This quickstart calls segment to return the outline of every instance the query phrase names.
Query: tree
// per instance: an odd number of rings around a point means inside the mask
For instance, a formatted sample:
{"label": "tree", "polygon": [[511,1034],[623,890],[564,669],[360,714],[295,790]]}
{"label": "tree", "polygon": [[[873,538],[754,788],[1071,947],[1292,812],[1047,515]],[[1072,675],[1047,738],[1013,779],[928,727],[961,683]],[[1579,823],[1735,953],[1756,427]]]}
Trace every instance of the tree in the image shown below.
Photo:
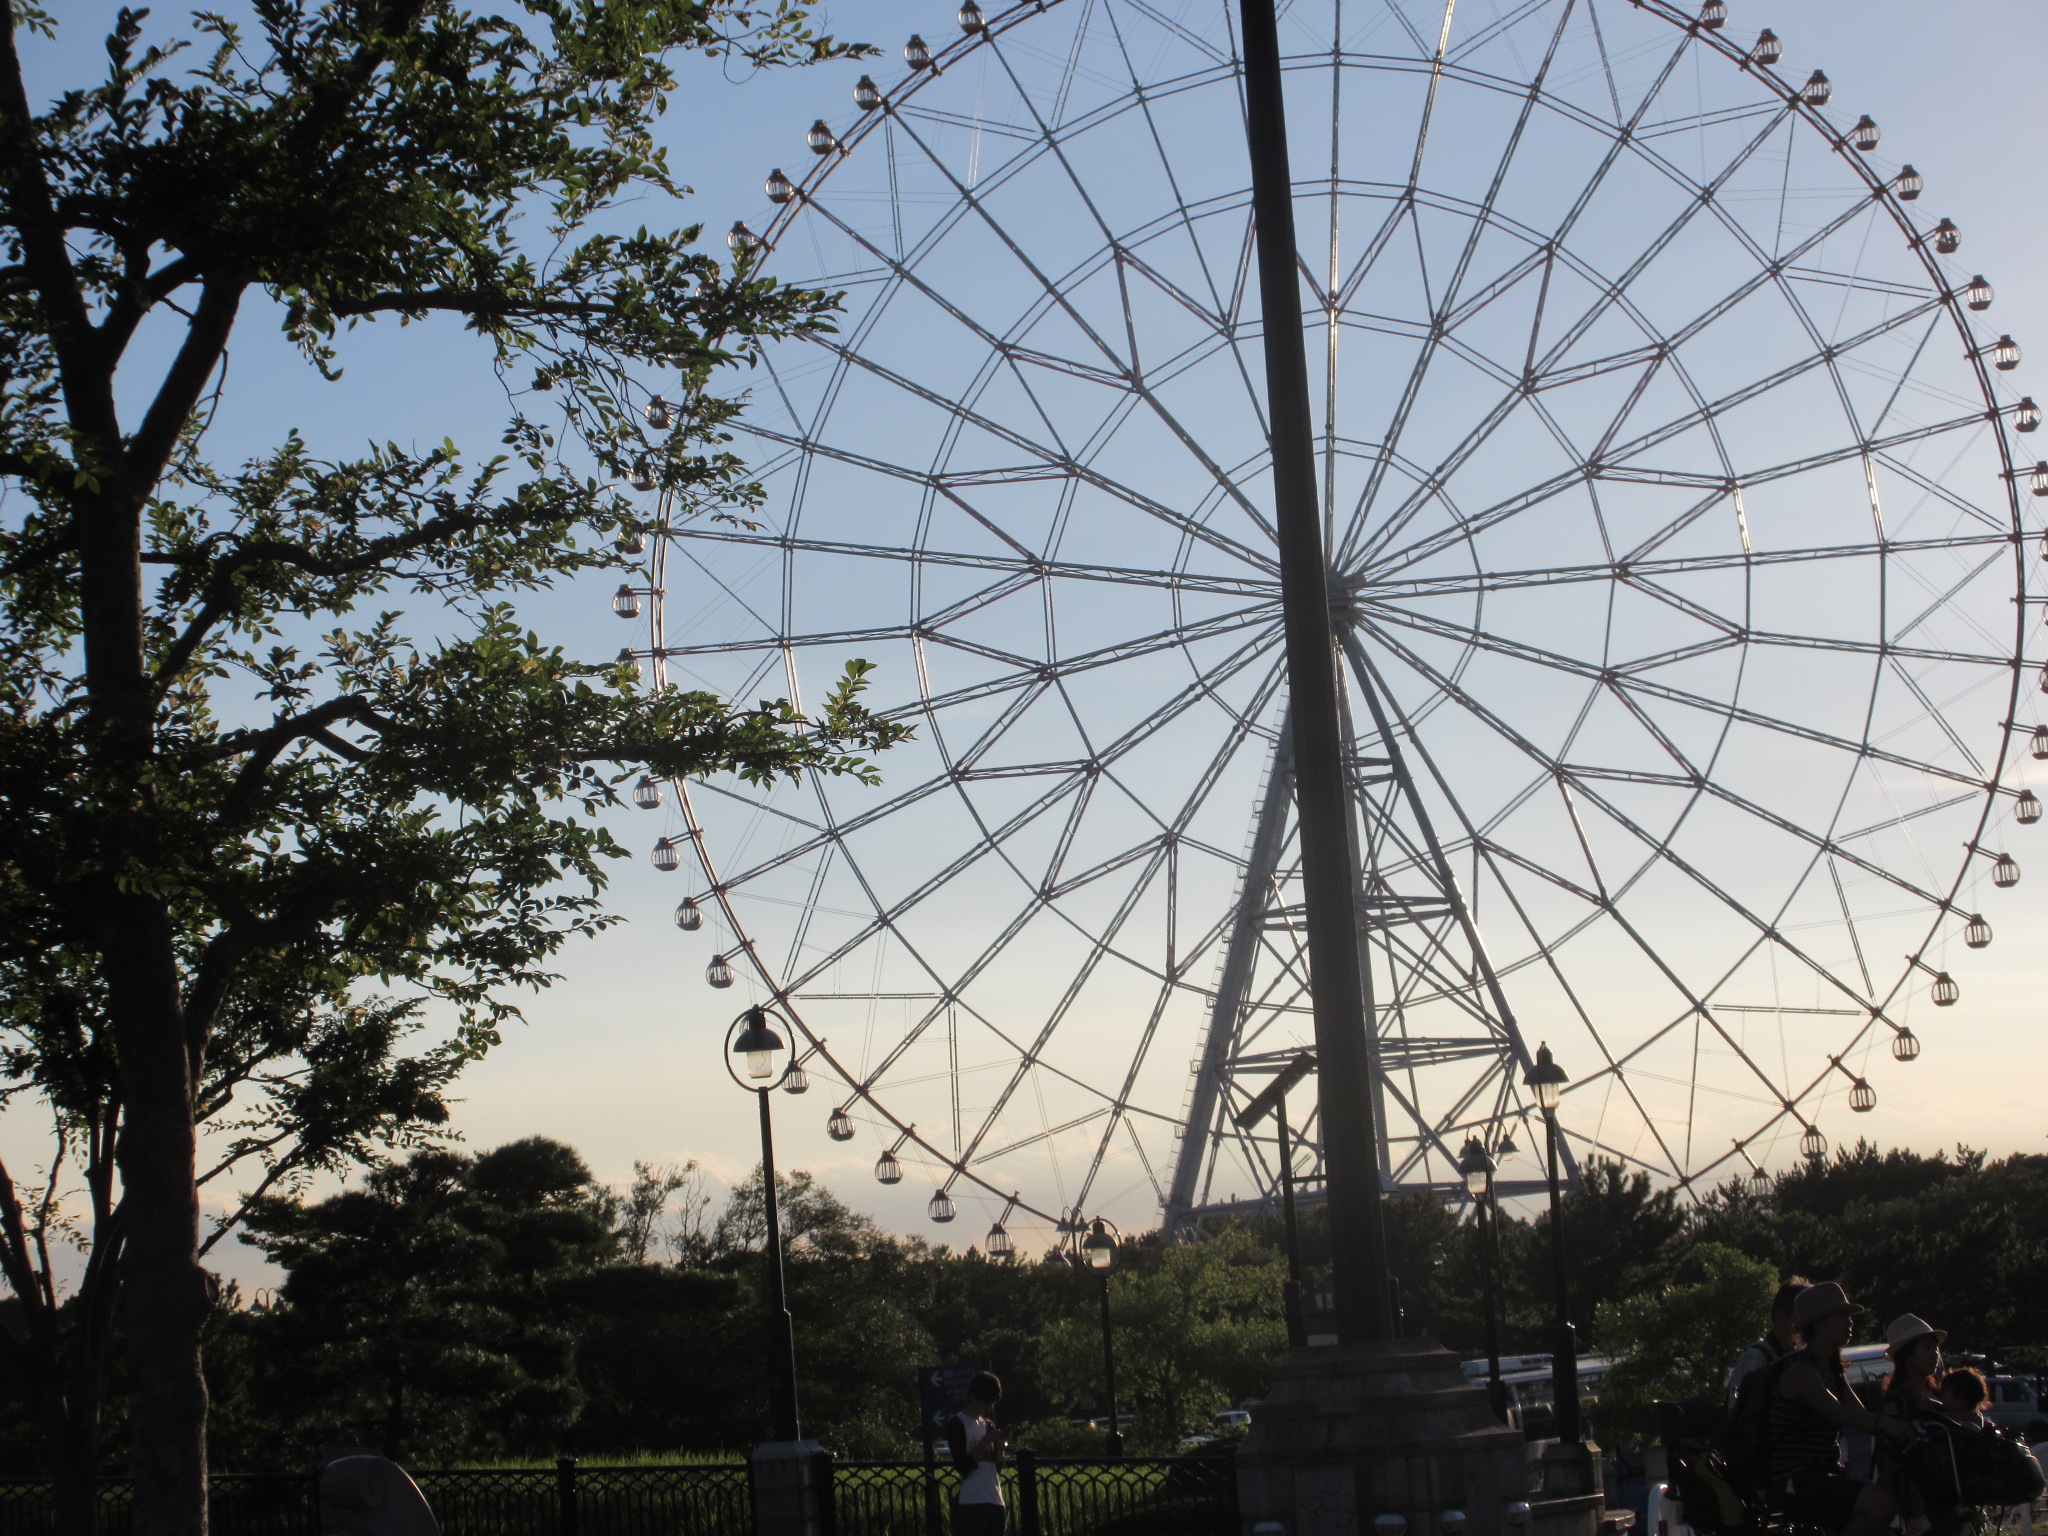
{"label": "tree", "polygon": [[[362,1056],[389,1113],[360,1116],[356,1089],[330,1075],[361,1136],[402,1138],[431,1119],[438,1077],[489,1047],[566,938],[601,930],[605,861],[621,852],[595,820],[625,775],[858,773],[903,730],[862,710],[858,663],[810,720],[783,702],[741,708],[699,693],[637,690],[629,666],[578,662],[519,626],[511,597],[623,559],[614,539],[648,525],[613,487],[631,466],[666,489],[680,515],[741,516],[756,494],[723,442],[735,405],[714,392],[718,370],[776,334],[831,326],[831,296],[781,288],[695,249],[696,229],[609,231],[622,200],[680,194],[651,133],[682,51],[798,63],[848,51],[811,28],[803,0],[756,12],[732,0],[524,0],[498,18],[443,0],[256,0],[247,26],[201,13],[184,39],[145,35],[145,13],[122,10],[105,42],[106,74],[35,108],[19,40],[55,25],[33,0],[4,0],[0,35],[0,470],[14,489],[0,532],[0,1009],[15,1097],[52,1113],[58,1169],[81,1163],[87,1255],[78,1306],[59,1308],[47,1249],[71,1222],[63,1173],[30,1190],[0,1169],[0,1265],[23,1310],[3,1344],[39,1383],[69,1530],[90,1530],[100,1397],[118,1290],[127,1339],[137,1536],[196,1536],[206,1525],[202,1332],[214,1295],[199,1255],[200,1128],[236,1105],[317,1077],[326,1020],[349,1042],[367,1010],[435,1002],[454,1029],[447,1055]],[[381,319],[460,327],[506,382],[511,417],[492,457],[391,443],[328,459],[297,433],[235,464],[209,457],[209,438],[236,403],[223,374],[237,332],[271,329],[328,380]],[[646,439],[636,408],[655,372],[681,406],[677,431]],[[254,1157],[275,1131],[291,1176],[290,1114],[242,1145]],[[418,640],[398,603],[432,608]]]}
{"label": "tree", "polygon": [[1633,1442],[1656,1433],[1652,1405],[1657,1398],[1719,1397],[1736,1356],[1756,1338],[1766,1321],[1778,1278],[1772,1267],[1724,1245],[1702,1242],[1688,1252],[1673,1283],[1619,1300],[1601,1303],[1595,1324],[1604,1348],[1619,1357],[1607,1371],[1597,1410],[1602,1438],[1610,1444]]}
{"label": "tree", "polygon": [[433,1458],[460,1452],[547,1452],[577,1419],[583,1406],[574,1363],[583,1303],[569,1290],[616,1254],[607,1204],[575,1151],[537,1136],[474,1157],[434,1150],[374,1171],[363,1186],[311,1204],[266,1198],[249,1213],[247,1237],[287,1273],[280,1304],[247,1318],[255,1345],[284,1368],[263,1372],[257,1388],[276,1431],[304,1457],[336,1441],[368,1441],[395,1458]]}
{"label": "tree", "polygon": [[[1285,1262],[1242,1230],[1231,1230],[1205,1243],[1153,1246],[1141,1262],[1128,1265],[1122,1252],[1111,1279],[1111,1307],[1122,1411],[1136,1411],[1139,1439],[1164,1449],[1216,1410],[1264,1389],[1271,1366],[1287,1347],[1281,1301]],[[1040,1353],[1047,1382],[1076,1401],[1099,1400],[1103,1368],[1100,1326],[1092,1305],[1048,1328]]]}

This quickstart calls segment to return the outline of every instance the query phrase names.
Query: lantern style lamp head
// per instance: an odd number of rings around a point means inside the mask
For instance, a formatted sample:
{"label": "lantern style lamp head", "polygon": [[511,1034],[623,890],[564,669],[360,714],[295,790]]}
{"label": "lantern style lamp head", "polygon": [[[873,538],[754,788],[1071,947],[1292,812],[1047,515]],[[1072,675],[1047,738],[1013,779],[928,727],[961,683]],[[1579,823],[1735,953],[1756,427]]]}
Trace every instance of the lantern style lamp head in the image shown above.
{"label": "lantern style lamp head", "polygon": [[986,24],[985,13],[977,0],[966,0],[957,13],[957,19],[962,32],[971,35],[984,31]]}
{"label": "lantern style lamp head", "polygon": [[1765,28],[1760,32],[1757,40],[1750,53],[1751,60],[1758,65],[1769,66],[1777,64],[1782,57],[1783,51],[1781,40],[1771,29]]}
{"label": "lantern style lamp head", "polygon": [[1912,166],[1908,164],[1902,167],[1893,181],[1892,186],[1896,196],[1903,201],[1912,201],[1917,199],[1924,189],[1924,177]]}
{"label": "lantern style lamp head", "polygon": [[1992,942],[1993,934],[1991,927],[1981,915],[1972,915],[1965,929],[1965,943],[1971,949],[1981,949],[1987,947]]}
{"label": "lantern style lamp head", "polygon": [[636,783],[632,792],[632,799],[637,807],[648,810],[658,809],[662,803],[663,796],[660,781],[650,774],[643,774]]}
{"label": "lantern style lamp head", "polygon": [[730,965],[723,954],[714,956],[707,966],[705,974],[707,984],[716,989],[730,988],[734,982],[734,974]]}
{"label": "lantern style lamp head", "polygon": [[1546,1043],[1540,1045],[1535,1062],[1525,1075],[1525,1084],[1531,1088],[1539,1106],[1546,1114],[1555,1111],[1560,1104],[1563,1087],[1569,1080],[1568,1075],[1554,1060],[1548,1047]]}
{"label": "lantern style lamp head", "polygon": [[1823,71],[1816,69],[1801,89],[1800,96],[1807,105],[1818,108],[1827,104],[1832,94],[1832,84]]}
{"label": "lantern style lamp head", "polygon": [[1891,1048],[1894,1059],[1903,1063],[1915,1061],[1921,1053],[1921,1045],[1917,1037],[1909,1028],[1901,1027],[1894,1037]]}
{"label": "lantern style lamp head", "polygon": [[827,1128],[828,1138],[838,1142],[845,1142],[854,1138],[855,1128],[844,1106],[834,1108],[828,1118]]}
{"label": "lantern style lamp head", "polygon": [[2015,820],[2023,825],[2033,825],[2042,819],[2042,801],[2029,789],[2025,789],[2020,792],[2015,801],[2014,814]]}
{"label": "lantern style lamp head", "polygon": [[2022,398],[2013,411],[2013,427],[2016,432],[2031,433],[2040,427],[2042,416],[2042,410],[2030,395]]}
{"label": "lantern style lamp head", "polygon": [[931,50],[919,34],[913,34],[903,48],[903,56],[910,69],[921,71],[932,66]]}
{"label": "lantern style lamp head", "polygon": [[640,612],[640,602],[639,593],[629,585],[622,585],[616,591],[612,600],[613,611],[620,617],[629,620],[637,617]]}
{"label": "lantern style lamp head", "polygon": [[1947,972],[1937,972],[1930,990],[1930,996],[1933,1003],[1939,1007],[1953,1006],[1958,1000],[1960,995],[1959,986]]}
{"label": "lantern style lamp head", "polygon": [[1496,1168],[1495,1161],[1477,1136],[1471,1136],[1462,1148],[1458,1166],[1469,1194],[1476,1198],[1484,1195]]}
{"label": "lantern style lamp head", "polygon": [[680,865],[680,851],[673,838],[663,837],[655,844],[650,856],[656,868],[664,872],[674,872]]}
{"label": "lantern style lamp head", "polygon": [[759,1007],[749,1008],[744,1018],[744,1027],[732,1043],[731,1052],[735,1057],[744,1057],[746,1076],[757,1083],[767,1083],[775,1077],[777,1056],[788,1047],[782,1037],[770,1024],[765,1010]]}
{"label": "lantern style lamp head", "polygon": [[775,168],[771,173],[764,185],[766,193],[772,203],[780,205],[790,202],[795,194],[795,185],[781,168]]}
{"label": "lantern style lamp head", "polygon": [[1015,1249],[1014,1242],[1003,1223],[998,1221],[991,1225],[984,1239],[984,1251],[992,1258],[1006,1259],[1014,1256]]}
{"label": "lantern style lamp head", "polygon": [[1849,1095],[1849,1104],[1852,1111],[1858,1113],[1869,1113],[1874,1109],[1876,1102],[1876,1092],[1865,1079],[1859,1077],[1854,1080]]}
{"label": "lantern style lamp head", "polygon": [[952,1222],[958,1212],[947,1191],[942,1188],[935,1191],[928,1204],[928,1213],[931,1220],[935,1223],[943,1224]]}
{"label": "lantern style lamp head", "polygon": [[1512,1135],[1507,1133],[1502,1139],[1494,1150],[1497,1163],[1517,1154],[1519,1149]]}
{"label": "lantern style lamp head", "polygon": [[1087,1266],[1099,1272],[1106,1271],[1112,1267],[1115,1257],[1115,1241],[1109,1234],[1104,1221],[1098,1217],[1092,1223],[1088,1234],[1083,1240],[1081,1246],[1083,1256]]}
{"label": "lantern style lamp head", "polygon": [[853,94],[856,105],[862,112],[870,112],[879,107],[882,101],[882,95],[879,88],[869,75],[864,74],[857,80]]}
{"label": "lantern style lamp head", "polygon": [[1816,1126],[1808,1126],[1800,1141],[1800,1149],[1803,1155],[1809,1158],[1819,1158],[1825,1155],[1828,1143],[1825,1137]]}
{"label": "lantern style lamp head", "polygon": [[703,921],[702,910],[693,898],[685,898],[676,908],[674,916],[675,925],[684,932],[694,932],[701,928]]}
{"label": "lantern style lamp head", "polygon": [[881,1184],[894,1186],[903,1179],[903,1169],[894,1149],[884,1149],[875,1165],[875,1177]]}

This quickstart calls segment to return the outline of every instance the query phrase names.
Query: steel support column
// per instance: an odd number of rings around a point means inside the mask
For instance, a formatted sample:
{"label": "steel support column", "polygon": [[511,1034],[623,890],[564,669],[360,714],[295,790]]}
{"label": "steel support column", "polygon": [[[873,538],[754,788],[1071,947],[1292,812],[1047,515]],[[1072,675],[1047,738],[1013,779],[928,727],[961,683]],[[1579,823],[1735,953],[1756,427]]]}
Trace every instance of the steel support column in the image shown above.
{"label": "steel support column", "polygon": [[1361,973],[1355,899],[1358,877],[1347,829],[1350,810],[1338,706],[1331,586],[1321,528],[1277,25],[1274,0],[1245,0],[1241,6],[1249,152],[1257,239],[1277,545],[1280,555],[1304,896],[1317,1053],[1319,1101],[1339,1341],[1354,1345],[1393,1337],[1368,1048],[1373,1012],[1368,976]]}

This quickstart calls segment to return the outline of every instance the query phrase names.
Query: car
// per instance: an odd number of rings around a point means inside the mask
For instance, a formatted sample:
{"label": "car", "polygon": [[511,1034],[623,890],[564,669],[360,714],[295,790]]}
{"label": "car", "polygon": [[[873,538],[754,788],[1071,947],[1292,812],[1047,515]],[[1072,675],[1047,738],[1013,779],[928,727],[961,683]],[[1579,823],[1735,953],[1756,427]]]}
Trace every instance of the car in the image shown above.
{"label": "car", "polygon": [[1219,1428],[1226,1430],[1240,1430],[1249,1429],[1251,1422],[1251,1413],[1247,1410],[1240,1408],[1222,1410],[1216,1413],[1215,1420]]}

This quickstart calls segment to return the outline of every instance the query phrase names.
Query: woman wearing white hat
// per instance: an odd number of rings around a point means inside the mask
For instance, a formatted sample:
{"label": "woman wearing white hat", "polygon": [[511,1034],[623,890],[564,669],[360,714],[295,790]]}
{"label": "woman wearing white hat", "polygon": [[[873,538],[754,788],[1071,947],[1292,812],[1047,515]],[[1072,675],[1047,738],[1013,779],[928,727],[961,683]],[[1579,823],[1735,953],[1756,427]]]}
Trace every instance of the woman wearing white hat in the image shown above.
{"label": "woman wearing white hat", "polygon": [[1909,1420],[1921,1414],[1943,1411],[1935,1377],[1940,1365],[1940,1348],[1948,1333],[1935,1328],[1916,1315],[1908,1313],[1892,1321],[1887,1327],[1887,1353],[1894,1367],[1885,1385],[1880,1412]]}

